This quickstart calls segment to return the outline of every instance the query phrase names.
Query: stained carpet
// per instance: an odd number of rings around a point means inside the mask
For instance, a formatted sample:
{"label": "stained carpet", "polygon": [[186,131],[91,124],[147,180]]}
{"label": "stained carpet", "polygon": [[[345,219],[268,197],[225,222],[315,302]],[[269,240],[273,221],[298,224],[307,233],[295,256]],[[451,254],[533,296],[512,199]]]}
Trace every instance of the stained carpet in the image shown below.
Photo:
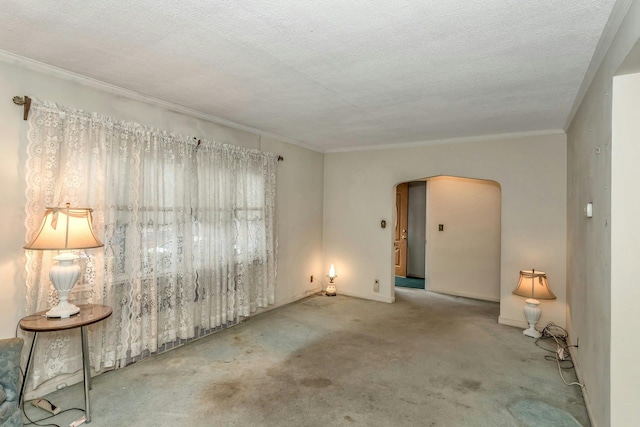
{"label": "stained carpet", "polygon": [[[534,344],[534,340],[523,335],[521,329],[498,324],[499,304],[437,294],[415,289],[398,288],[395,292],[396,303],[390,304],[343,296],[329,297],[317,295],[249,319],[239,325],[193,342],[185,346],[94,378],[91,391],[92,421],[89,427],[135,426],[140,427],[188,426],[261,427],[316,427],[339,426],[395,427],[402,426],[451,427],[513,427],[590,426],[580,388],[565,386],[559,376],[556,364],[545,359],[548,353]],[[82,384],[75,384],[46,396],[62,409],[83,406]],[[66,426],[81,415],[76,410],[46,421]],[[24,408],[36,419],[46,416],[44,411],[27,404]],[[568,381],[576,381],[573,371],[562,371]]]}

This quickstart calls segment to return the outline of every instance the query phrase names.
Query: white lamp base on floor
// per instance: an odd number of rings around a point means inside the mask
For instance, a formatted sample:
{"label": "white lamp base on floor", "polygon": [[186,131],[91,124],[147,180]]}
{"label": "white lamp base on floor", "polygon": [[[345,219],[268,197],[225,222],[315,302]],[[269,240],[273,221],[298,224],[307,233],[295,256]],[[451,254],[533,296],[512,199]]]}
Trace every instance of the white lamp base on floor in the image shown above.
{"label": "white lamp base on floor", "polygon": [[325,295],[328,296],[336,296],[336,288],[335,284],[331,283],[329,283],[326,288]]}
{"label": "white lamp base on floor", "polygon": [[541,315],[541,309],[537,306],[541,303],[538,300],[531,298],[525,300],[526,304],[527,304],[524,309],[525,316],[529,324],[529,328],[523,331],[524,335],[534,338],[541,338],[541,333],[534,328]]}

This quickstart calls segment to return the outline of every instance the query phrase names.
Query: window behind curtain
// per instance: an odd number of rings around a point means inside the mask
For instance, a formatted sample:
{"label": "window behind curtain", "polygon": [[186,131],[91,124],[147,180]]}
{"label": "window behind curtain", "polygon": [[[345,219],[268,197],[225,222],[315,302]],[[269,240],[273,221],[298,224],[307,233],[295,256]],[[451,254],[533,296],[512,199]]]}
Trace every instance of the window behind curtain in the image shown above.
{"label": "window behind curtain", "polygon": [[[94,229],[105,244],[104,249],[87,251],[86,268],[82,281],[72,296],[76,303],[97,303],[111,306],[115,311],[111,318],[93,327],[90,337],[91,363],[96,371],[119,366],[235,323],[258,307],[273,303],[275,291],[276,255],[275,183],[277,159],[275,155],[203,140],[198,147],[191,138],[177,136],[136,124],[123,122],[104,116],[33,100],[29,122],[27,157],[27,240],[38,225],[45,206],[57,206],[69,201],[72,206],[88,206],[94,209]],[[74,336],[61,332],[41,337],[41,350],[34,360],[34,383],[79,369],[81,362],[67,347],[77,345]],[[27,309],[30,313],[48,308],[54,298],[47,278],[52,256],[45,253],[27,253]]]}

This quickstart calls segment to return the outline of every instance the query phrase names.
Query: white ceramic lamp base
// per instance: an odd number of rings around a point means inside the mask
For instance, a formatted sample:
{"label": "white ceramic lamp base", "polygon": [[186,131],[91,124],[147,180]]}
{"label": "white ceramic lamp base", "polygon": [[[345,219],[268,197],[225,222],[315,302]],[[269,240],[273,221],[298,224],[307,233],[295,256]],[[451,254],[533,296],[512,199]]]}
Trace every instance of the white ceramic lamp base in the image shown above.
{"label": "white ceramic lamp base", "polygon": [[326,288],[325,294],[328,296],[336,296],[336,288],[335,284],[331,283],[329,283]]}
{"label": "white ceramic lamp base", "polygon": [[80,266],[75,262],[79,257],[71,252],[64,252],[54,257],[57,263],[52,266],[49,275],[52,283],[58,294],[59,300],[59,304],[47,311],[46,317],[67,318],[80,312],[80,308],[68,302],[69,295],[77,281],[81,271]]}
{"label": "white ceramic lamp base", "polygon": [[541,309],[537,306],[541,303],[538,300],[531,298],[525,300],[526,304],[527,304],[524,309],[525,316],[529,324],[529,328],[523,331],[524,335],[534,338],[541,338],[541,333],[534,328],[541,315]]}

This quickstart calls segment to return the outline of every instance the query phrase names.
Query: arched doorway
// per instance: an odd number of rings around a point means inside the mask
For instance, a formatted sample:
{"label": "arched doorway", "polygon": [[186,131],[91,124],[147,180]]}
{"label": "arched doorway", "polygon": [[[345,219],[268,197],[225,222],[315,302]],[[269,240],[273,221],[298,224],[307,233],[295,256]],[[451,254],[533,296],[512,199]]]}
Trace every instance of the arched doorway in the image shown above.
{"label": "arched doorway", "polygon": [[[447,294],[492,301],[500,301],[501,187],[496,181],[448,176],[436,176],[398,184],[396,188],[394,259],[395,284],[402,287],[405,282],[411,287]],[[425,286],[413,286],[422,277]],[[412,194],[420,196],[417,202],[412,202]],[[423,227],[415,227],[423,217]]]}

